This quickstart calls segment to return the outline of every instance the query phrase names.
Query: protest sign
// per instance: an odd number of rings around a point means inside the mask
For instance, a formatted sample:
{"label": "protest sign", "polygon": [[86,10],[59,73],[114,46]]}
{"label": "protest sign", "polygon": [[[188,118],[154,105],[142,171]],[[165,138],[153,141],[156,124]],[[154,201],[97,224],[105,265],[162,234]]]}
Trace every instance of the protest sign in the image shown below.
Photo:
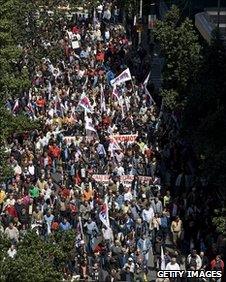
{"label": "protest sign", "polygon": [[[92,175],[92,177],[95,181],[100,182],[106,185],[108,184],[110,179],[110,175],[104,174],[103,175],[99,174],[96,174]],[[124,184],[126,186],[130,186],[134,178],[134,175],[124,175],[120,176],[120,182]],[[142,183],[149,184],[151,180],[152,183],[152,177],[148,176],[138,176],[139,179]]]}
{"label": "protest sign", "polygon": [[123,83],[127,81],[132,80],[131,74],[129,68],[128,68],[125,70],[118,76],[114,79],[110,81],[111,85],[114,87]]}
{"label": "protest sign", "polygon": [[118,142],[135,142],[135,141],[138,136],[137,134],[123,135],[116,134],[114,135],[110,135],[110,139],[115,140]]}

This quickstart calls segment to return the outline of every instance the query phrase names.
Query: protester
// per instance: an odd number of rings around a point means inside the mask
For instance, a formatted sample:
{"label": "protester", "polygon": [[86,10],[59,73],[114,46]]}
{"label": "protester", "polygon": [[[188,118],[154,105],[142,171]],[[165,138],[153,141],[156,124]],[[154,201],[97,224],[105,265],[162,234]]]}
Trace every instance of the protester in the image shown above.
{"label": "protester", "polygon": [[17,253],[15,246],[16,245],[11,245],[11,246],[7,252],[8,256],[13,259],[15,257]]}
{"label": "protester", "polygon": [[179,265],[176,261],[176,258],[172,258],[171,261],[172,262],[169,262],[166,266],[166,270],[180,270],[180,266]]}

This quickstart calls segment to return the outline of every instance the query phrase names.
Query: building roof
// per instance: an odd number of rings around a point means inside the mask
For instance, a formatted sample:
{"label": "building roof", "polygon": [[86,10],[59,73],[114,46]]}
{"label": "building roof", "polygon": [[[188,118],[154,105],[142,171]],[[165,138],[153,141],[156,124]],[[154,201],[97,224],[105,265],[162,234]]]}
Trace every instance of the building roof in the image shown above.
{"label": "building roof", "polygon": [[[203,10],[205,11],[204,12],[196,14],[195,17],[195,24],[197,28],[206,41],[210,43],[212,35],[212,31],[217,27],[218,21],[218,13],[217,8],[207,8]],[[221,8],[220,13],[219,20],[219,24],[220,32],[222,39],[225,45],[226,43],[226,8]]]}

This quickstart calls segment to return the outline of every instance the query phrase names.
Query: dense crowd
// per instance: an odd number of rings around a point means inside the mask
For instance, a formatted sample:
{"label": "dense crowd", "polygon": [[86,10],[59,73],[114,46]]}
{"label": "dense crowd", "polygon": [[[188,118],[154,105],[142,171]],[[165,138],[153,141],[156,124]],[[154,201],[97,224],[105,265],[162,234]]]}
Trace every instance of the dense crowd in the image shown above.
{"label": "dense crowd", "polygon": [[[201,269],[224,270],[222,256],[225,251],[225,242],[222,235],[216,237],[211,228],[210,219],[211,210],[214,206],[214,197],[205,192],[208,185],[196,175],[197,161],[191,144],[179,137],[180,117],[179,113],[170,113],[155,103],[143,82],[150,71],[150,55],[141,47],[134,49],[123,27],[118,21],[119,13],[117,6],[107,2],[97,7],[94,19],[79,17],[66,21],[61,19],[56,27],[50,21],[43,29],[42,37],[38,38],[23,48],[24,57],[21,63],[33,73],[32,89],[17,101],[9,100],[7,106],[15,114],[23,109],[31,119],[42,121],[42,128],[12,137],[9,148],[10,156],[8,162],[15,175],[7,182],[1,184],[0,193],[0,229],[13,243],[7,254],[15,259],[18,243],[30,227],[44,238],[59,231],[66,231],[71,229],[75,231],[75,250],[73,258],[67,266],[65,275],[100,281],[149,281],[152,263],[156,270],[164,267],[168,270]],[[64,54],[63,59],[56,60],[50,56],[43,58],[40,64],[33,66],[28,53],[35,47],[43,48],[50,55],[49,48],[59,48]],[[113,88],[111,81],[129,68],[133,78]],[[128,141],[125,135],[134,137]],[[99,215],[104,212],[104,221]]]}

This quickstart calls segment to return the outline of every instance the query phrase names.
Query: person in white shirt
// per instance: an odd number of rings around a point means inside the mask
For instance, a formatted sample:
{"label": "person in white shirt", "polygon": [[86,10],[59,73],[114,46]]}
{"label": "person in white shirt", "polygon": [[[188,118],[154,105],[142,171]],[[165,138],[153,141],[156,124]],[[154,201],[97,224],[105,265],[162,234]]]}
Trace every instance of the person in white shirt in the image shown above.
{"label": "person in white shirt", "polygon": [[199,255],[198,255],[196,250],[194,249],[190,252],[192,253],[188,255],[187,260],[188,269],[191,270],[198,270],[200,269],[202,265],[202,261]]}
{"label": "person in white shirt", "polygon": [[108,240],[112,242],[114,240],[113,233],[112,229],[111,228],[107,228],[106,227],[102,228],[103,239],[104,238],[106,240]]}
{"label": "person in white shirt", "polygon": [[42,147],[47,146],[49,141],[49,138],[47,136],[43,136],[40,140],[40,141],[42,145]]}
{"label": "person in white shirt", "polygon": [[30,175],[33,176],[34,176],[35,172],[35,168],[31,160],[29,163],[28,170]]}
{"label": "person in white shirt", "polygon": [[123,268],[126,269],[128,266],[130,271],[132,273],[134,273],[135,269],[135,263],[134,263],[132,258],[130,258],[132,257],[128,258],[128,262],[125,264]]}
{"label": "person in white shirt", "polygon": [[13,196],[14,195],[10,194],[9,198],[6,200],[3,206],[3,211],[5,208],[6,207],[9,205],[14,205],[16,201],[13,197]]}
{"label": "person in white shirt", "polygon": [[106,41],[109,41],[110,39],[110,32],[107,28],[104,34],[104,37]]}
{"label": "person in white shirt", "polygon": [[18,175],[17,174],[21,175],[22,174],[22,170],[20,166],[18,164],[16,160],[15,165],[13,169],[14,169],[14,175]]}
{"label": "person in white shirt", "polygon": [[40,140],[41,139],[40,136],[37,138],[37,141],[35,145],[36,150],[39,151],[42,149],[42,144]]}
{"label": "person in white shirt", "polygon": [[118,163],[119,163],[123,160],[124,156],[124,155],[122,151],[116,150],[115,153],[115,157]]}
{"label": "person in white shirt", "polygon": [[127,188],[125,193],[124,196],[124,201],[130,201],[128,202],[132,201],[133,197],[133,196],[130,190]]}
{"label": "person in white shirt", "polygon": [[46,202],[49,198],[50,199],[52,192],[52,191],[47,183],[44,187],[43,191],[42,192],[43,197],[44,195],[44,199]]}
{"label": "person in white shirt", "polygon": [[170,262],[166,265],[166,269],[164,270],[173,270],[171,271],[178,270],[176,271],[180,270],[180,266],[179,265],[176,261],[176,258],[172,258],[171,261],[172,262]]}
{"label": "person in white shirt", "polygon": [[118,176],[121,176],[125,174],[125,172],[123,167],[120,163],[117,169],[117,172]]}
{"label": "person in white shirt", "polygon": [[105,157],[106,156],[106,152],[104,147],[103,144],[99,143],[96,148],[98,149],[96,149],[99,156],[101,157]]}
{"label": "person in white shirt", "polygon": [[108,20],[106,21],[110,21],[111,17],[111,11],[109,9],[105,9],[103,13],[103,19]]}
{"label": "person in white shirt", "polygon": [[97,8],[97,13],[99,21],[101,18],[102,13],[103,9],[103,5],[100,4]]}
{"label": "person in white shirt", "polygon": [[8,256],[12,258],[14,258],[17,252],[15,247],[16,246],[12,245],[11,246],[7,252]]}
{"label": "person in white shirt", "polygon": [[142,212],[142,217],[143,221],[144,221],[148,223],[150,223],[150,220],[151,222],[154,216],[154,211],[152,206],[150,206],[147,204],[145,208]]}

